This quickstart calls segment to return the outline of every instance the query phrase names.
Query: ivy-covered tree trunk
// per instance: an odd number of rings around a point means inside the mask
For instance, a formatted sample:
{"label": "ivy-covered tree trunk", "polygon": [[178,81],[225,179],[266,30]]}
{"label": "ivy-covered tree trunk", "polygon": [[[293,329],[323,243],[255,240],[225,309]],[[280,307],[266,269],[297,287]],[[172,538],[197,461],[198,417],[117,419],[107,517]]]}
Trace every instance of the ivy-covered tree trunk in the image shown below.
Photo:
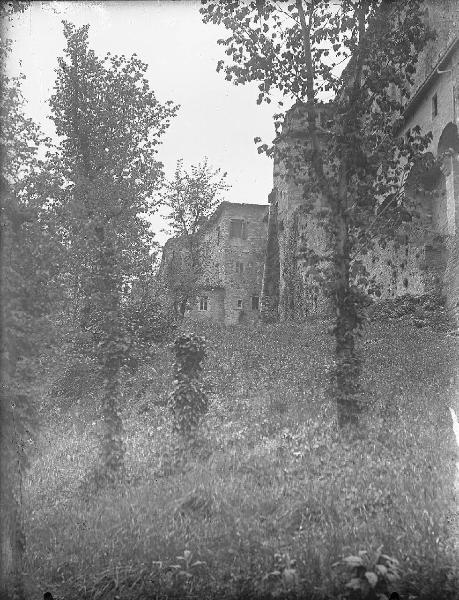
{"label": "ivy-covered tree trunk", "polygon": [[203,337],[192,334],[184,334],[177,338],[174,345],[176,357],[174,368],[174,388],[170,397],[170,405],[174,420],[174,429],[183,439],[188,441],[193,440],[202,417],[206,413],[208,406],[208,398],[203,390],[201,381],[202,363],[205,357],[205,341]]}
{"label": "ivy-covered tree trunk", "polygon": [[104,379],[104,391],[102,401],[102,410],[104,429],[102,448],[102,464],[107,478],[111,478],[122,469],[124,462],[125,447],[123,439],[123,427],[121,418],[118,410],[120,398],[119,362],[116,357],[107,357],[106,363],[103,367],[102,371],[102,375]]}
{"label": "ivy-covered tree trunk", "polygon": [[[338,426],[357,425],[360,409],[359,401],[360,381],[360,362],[356,349],[356,341],[357,329],[360,318],[356,301],[352,292],[350,281],[350,251],[349,228],[348,220],[346,216],[346,184],[343,180],[337,203],[335,214],[334,258],[335,276],[335,290],[334,297],[336,312],[336,318],[334,330],[335,342],[335,362],[332,374],[333,380],[332,384],[333,394],[337,404]],[[342,174],[343,179],[346,175]]]}
{"label": "ivy-covered tree trunk", "polygon": [[123,333],[121,326],[121,316],[119,291],[121,287],[116,272],[115,253],[110,241],[106,239],[104,227],[96,227],[96,234],[100,247],[98,254],[98,276],[95,281],[99,307],[100,323],[100,341],[96,353],[97,359],[101,367],[101,374],[104,386],[102,400],[103,433],[101,451],[103,475],[110,480],[121,471],[124,465],[125,446],[123,436],[123,424],[119,413],[120,399],[120,376],[121,362],[124,354]]}

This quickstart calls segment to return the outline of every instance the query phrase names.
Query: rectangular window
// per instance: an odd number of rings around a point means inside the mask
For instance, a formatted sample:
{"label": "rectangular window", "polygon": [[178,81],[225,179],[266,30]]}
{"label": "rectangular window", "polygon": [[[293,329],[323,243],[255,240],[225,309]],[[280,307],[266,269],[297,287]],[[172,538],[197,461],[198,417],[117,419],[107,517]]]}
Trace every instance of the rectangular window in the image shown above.
{"label": "rectangular window", "polygon": [[236,262],[235,264],[236,270],[236,274],[241,275],[243,274],[244,268],[244,264],[241,262]]}
{"label": "rectangular window", "polygon": [[242,309],[242,299],[238,299],[237,302],[237,307],[238,309]]}
{"label": "rectangular window", "polygon": [[244,221],[240,219],[232,219],[230,222],[230,237],[237,238],[246,239],[246,225]]}
{"label": "rectangular window", "polygon": [[252,310],[259,310],[259,296],[252,296]]}
{"label": "rectangular window", "polygon": [[200,300],[200,305],[199,310],[202,311],[207,311],[208,309],[208,297],[201,297]]}
{"label": "rectangular window", "polygon": [[437,94],[433,94],[435,95],[432,98],[432,118],[435,118],[438,114],[438,101]]}

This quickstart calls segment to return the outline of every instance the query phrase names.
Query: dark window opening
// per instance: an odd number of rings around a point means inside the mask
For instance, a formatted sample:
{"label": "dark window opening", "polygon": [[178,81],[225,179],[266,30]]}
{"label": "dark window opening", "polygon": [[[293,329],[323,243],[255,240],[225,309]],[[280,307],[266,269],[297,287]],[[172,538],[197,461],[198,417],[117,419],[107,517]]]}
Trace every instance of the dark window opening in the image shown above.
{"label": "dark window opening", "polygon": [[242,299],[238,299],[237,302],[237,307],[238,309],[242,309]]}
{"label": "dark window opening", "polygon": [[408,288],[408,280],[409,279],[405,278],[403,280],[403,286],[406,288]]}
{"label": "dark window opening", "polygon": [[237,238],[246,239],[247,235],[246,234],[246,225],[244,221],[239,219],[235,219],[230,221],[230,237]]}
{"label": "dark window opening", "polygon": [[257,296],[252,296],[252,310],[259,310],[259,297]]}
{"label": "dark window opening", "polygon": [[207,311],[208,309],[208,297],[201,297],[200,300],[200,305],[199,310],[202,311]]}
{"label": "dark window opening", "polygon": [[438,114],[438,101],[437,94],[433,94],[435,95],[432,98],[432,118],[436,117]]}
{"label": "dark window opening", "polygon": [[238,275],[242,275],[244,270],[244,264],[241,262],[236,262],[235,264],[236,268],[236,272]]}

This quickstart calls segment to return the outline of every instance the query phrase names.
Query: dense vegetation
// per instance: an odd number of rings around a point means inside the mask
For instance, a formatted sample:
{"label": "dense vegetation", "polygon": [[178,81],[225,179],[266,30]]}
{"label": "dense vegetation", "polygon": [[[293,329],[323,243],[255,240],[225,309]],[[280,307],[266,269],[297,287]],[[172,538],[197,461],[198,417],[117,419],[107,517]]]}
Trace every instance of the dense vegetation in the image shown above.
{"label": "dense vegetation", "polygon": [[336,426],[336,409],[327,398],[327,369],[334,353],[326,323],[316,321],[300,325],[284,324],[252,328],[196,324],[194,332],[206,335],[208,354],[204,367],[204,386],[211,403],[202,427],[201,444],[179,468],[171,463],[174,439],[167,399],[172,387],[173,346],[158,345],[154,360],[132,379],[125,378],[123,420],[126,433],[126,476],[117,486],[93,495],[86,490],[86,477],[97,458],[97,407],[104,390],[76,375],[61,388],[61,395],[50,393],[55,375],[50,373],[40,395],[41,439],[33,448],[33,465],[24,491],[27,538],[26,569],[29,586],[46,587],[62,598],[228,597],[277,596],[323,598],[343,593],[350,574],[333,563],[360,551],[375,552],[378,547],[401,562],[402,581],[390,584],[415,598],[453,598],[457,584],[452,535],[454,467],[454,445],[448,406],[457,402],[459,338],[426,327],[416,328],[406,316],[395,322],[377,322],[369,327],[363,349],[367,360],[363,376],[368,419],[354,438],[343,437]]}
{"label": "dense vegetation", "polygon": [[[64,22],[65,54],[58,61],[56,85],[49,104],[60,142],[54,146],[24,113],[19,78],[2,77],[0,149],[3,161],[1,182],[2,346],[0,412],[1,598],[23,600],[46,588],[58,598],[131,600],[135,598],[298,597],[384,600],[394,588],[415,599],[454,598],[457,581],[453,542],[455,454],[448,407],[457,405],[457,341],[437,298],[406,299],[377,307],[359,350],[366,360],[352,402],[359,402],[351,428],[340,429],[343,413],[331,392],[336,358],[331,341],[332,322],[318,321],[227,328],[178,320],[153,275],[155,247],[149,220],[165,191],[175,231],[192,237],[227,185],[205,162],[185,174],[179,161],[174,180],[166,184],[157,154],[159,144],[178,108],[170,101],[159,103],[145,76],[147,65],[137,58],[108,54],[99,59],[89,46],[88,28]],[[9,15],[23,9],[10,2],[0,14]],[[363,25],[370,6],[360,2]],[[0,48],[2,57],[8,56],[9,42]]]}

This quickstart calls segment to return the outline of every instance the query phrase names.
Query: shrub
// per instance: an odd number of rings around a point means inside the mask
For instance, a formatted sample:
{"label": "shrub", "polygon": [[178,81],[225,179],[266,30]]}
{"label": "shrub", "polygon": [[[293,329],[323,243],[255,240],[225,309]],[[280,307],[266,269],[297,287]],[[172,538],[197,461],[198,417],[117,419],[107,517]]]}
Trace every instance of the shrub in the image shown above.
{"label": "shrub", "polygon": [[184,438],[189,438],[193,437],[201,419],[208,407],[208,399],[202,388],[200,379],[202,370],[202,363],[205,357],[205,338],[193,334],[183,334],[176,339],[174,345],[176,360],[174,368],[174,387],[170,399],[170,404],[174,420],[174,430]]}
{"label": "shrub", "polygon": [[445,298],[438,294],[429,294],[418,296],[414,296],[407,294],[396,298],[380,301],[373,304],[369,310],[369,314],[372,319],[383,320],[397,320],[403,318],[409,318],[416,327],[421,328],[429,326],[439,331],[448,331],[453,328],[451,317],[448,313],[445,307]]}

